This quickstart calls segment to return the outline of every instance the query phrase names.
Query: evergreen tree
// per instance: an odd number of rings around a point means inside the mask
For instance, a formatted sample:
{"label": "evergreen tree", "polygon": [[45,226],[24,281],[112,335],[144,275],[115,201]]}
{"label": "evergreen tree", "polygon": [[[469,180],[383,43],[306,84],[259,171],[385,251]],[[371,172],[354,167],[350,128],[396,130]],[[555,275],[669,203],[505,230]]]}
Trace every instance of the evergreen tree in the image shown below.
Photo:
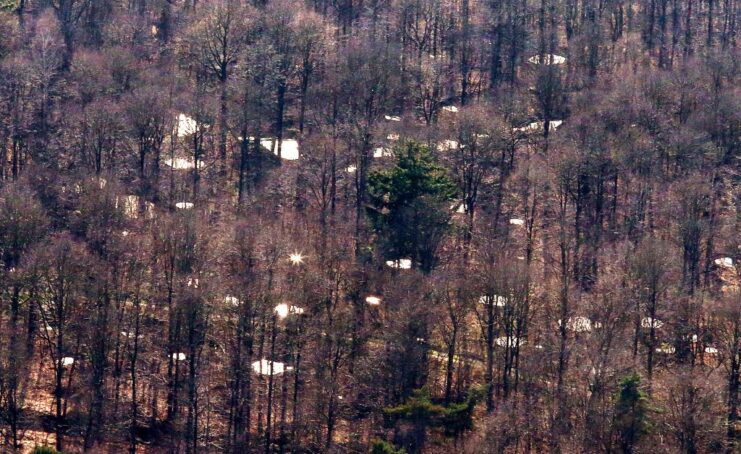
{"label": "evergreen tree", "polygon": [[385,441],[381,440],[377,440],[372,444],[371,454],[405,454],[406,450],[402,448],[397,450],[393,445]]}
{"label": "evergreen tree", "polygon": [[423,272],[428,273],[434,268],[438,246],[450,226],[449,204],[456,192],[455,186],[443,168],[436,164],[432,155],[427,147],[415,142],[409,142],[395,149],[396,161],[393,167],[371,173],[369,179],[371,202],[370,217],[373,224],[379,234],[384,255],[391,259],[410,258],[420,267]]}
{"label": "evergreen tree", "polygon": [[617,436],[621,452],[626,453],[633,453],[636,445],[643,436],[649,433],[651,428],[648,416],[649,409],[648,398],[645,392],[640,389],[640,377],[635,373],[621,380],[616,404],[613,425],[614,430]]}
{"label": "evergreen tree", "polygon": [[469,390],[468,397],[462,402],[443,405],[432,402],[428,388],[424,387],[414,391],[412,395],[403,403],[397,406],[384,409],[384,419],[386,427],[396,427],[399,422],[406,423],[409,430],[403,430],[397,444],[402,444],[411,452],[420,452],[425,445],[427,427],[440,428],[446,436],[457,437],[473,427],[472,415],[475,406],[484,393],[484,388],[476,387]]}
{"label": "evergreen tree", "polygon": [[53,448],[48,446],[35,446],[31,452],[31,454],[61,454]]}

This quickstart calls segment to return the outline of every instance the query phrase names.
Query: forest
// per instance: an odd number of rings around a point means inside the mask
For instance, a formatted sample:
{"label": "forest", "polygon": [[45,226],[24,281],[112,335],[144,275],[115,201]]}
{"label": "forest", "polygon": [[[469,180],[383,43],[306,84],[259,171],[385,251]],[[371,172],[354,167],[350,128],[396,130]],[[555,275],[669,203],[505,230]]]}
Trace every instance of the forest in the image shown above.
{"label": "forest", "polygon": [[737,45],[741,3],[737,0],[0,0],[0,453],[228,453],[514,454],[527,453],[741,453],[741,53]]}

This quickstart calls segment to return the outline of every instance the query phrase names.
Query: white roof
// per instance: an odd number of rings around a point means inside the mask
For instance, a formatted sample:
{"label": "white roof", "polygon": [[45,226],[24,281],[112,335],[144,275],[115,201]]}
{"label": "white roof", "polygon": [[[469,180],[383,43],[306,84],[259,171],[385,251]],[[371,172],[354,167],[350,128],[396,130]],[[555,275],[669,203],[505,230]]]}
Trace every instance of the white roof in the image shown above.
{"label": "white roof", "polygon": [[650,327],[657,328],[657,329],[662,327],[664,323],[660,320],[656,319],[652,319],[651,317],[644,317],[641,321],[641,327],[644,328],[652,328]]}
{"label": "white roof", "polygon": [[252,370],[256,373],[262,375],[271,375],[271,365],[272,367],[272,375],[278,375],[283,373],[286,369],[285,364],[281,362],[269,361],[265,359],[261,359],[252,363]]}
{"label": "white roof", "polygon": [[450,209],[460,214],[464,214],[468,211],[466,209],[466,205],[463,201],[459,201],[454,203],[450,206]]}
{"label": "white roof", "polygon": [[[542,129],[543,126],[543,122],[532,122],[527,125],[522,127],[514,128],[513,127],[513,131],[520,132],[534,132]],[[550,120],[549,123],[549,130],[554,131],[563,124],[563,120]]]}
{"label": "white roof", "polygon": [[524,225],[524,220],[516,218],[513,218],[509,220],[509,224],[514,225],[520,226]]}
{"label": "white roof", "polygon": [[409,269],[412,267],[412,263],[411,259],[406,258],[402,258],[402,259],[386,261],[386,265],[392,268],[399,269]]}
{"label": "white roof", "polygon": [[394,155],[393,151],[389,148],[382,147],[378,147],[373,150],[373,157],[376,158],[393,157]]}
{"label": "white roof", "polygon": [[726,268],[730,268],[734,266],[733,263],[733,259],[729,257],[723,257],[714,260],[714,263],[719,266]]}
{"label": "white roof", "polygon": [[228,305],[237,306],[239,306],[241,302],[240,301],[237,297],[231,296],[226,296],[224,299],[224,303]]}
{"label": "white roof", "polygon": [[[139,213],[139,204],[140,200],[138,195],[128,195],[123,197],[123,201],[122,202],[124,215],[129,218],[134,219],[138,217]],[[154,208],[154,204],[150,202],[145,202],[145,213],[147,217],[152,217],[152,211]],[[115,208],[119,208],[119,198],[116,198]]]}
{"label": "white roof", "polygon": [[275,306],[274,311],[277,316],[281,319],[288,317],[288,315],[299,315],[305,313],[303,308],[282,303]]}
{"label": "white roof", "polygon": [[555,130],[563,124],[563,120],[551,120],[553,121],[549,121],[549,129],[551,130]]}
{"label": "white roof", "polygon": [[457,113],[459,109],[455,106],[451,106],[453,105],[449,106],[444,106],[443,109],[445,111],[453,113]]}
{"label": "white roof", "polygon": [[136,217],[138,210],[139,197],[135,195],[129,195],[124,197],[123,206],[124,212],[126,216],[131,217]]}
{"label": "white roof", "polygon": [[[299,145],[297,140],[293,139],[282,139],[281,144],[281,159],[288,160],[298,160],[300,155],[299,152]],[[263,147],[269,150],[273,149],[273,138],[261,138],[260,143]],[[277,144],[273,154],[278,155]]]}
{"label": "white roof", "polygon": [[371,305],[380,305],[381,301],[381,299],[380,297],[371,295],[372,296],[367,296],[365,300],[366,302],[367,303]]}
{"label": "white roof", "polygon": [[[566,323],[566,328],[573,331],[578,332],[588,332],[592,331],[593,324],[589,318],[581,316],[577,316],[568,319]],[[559,327],[562,324],[561,320],[558,320]]]}
{"label": "white roof", "polygon": [[65,367],[71,366],[74,362],[75,361],[74,358],[70,357],[63,357],[61,360],[61,365]]}
{"label": "white roof", "polygon": [[173,360],[178,361],[184,361],[186,358],[186,354],[181,352],[177,353],[173,353],[171,356]]}
{"label": "white roof", "polygon": [[540,123],[538,122],[532,122],[525,126],[516,128],[513,128],[514,131],[521,132],[537,131],[540,127]]}
{"label": "white roof", "polygon": [[194,119],[182,113],[177,116],[178,123],[177,128],[177,137],[185,137],[191,135],[195,133],[197,129],[197,123]]}
{"label": "white roof", "polygon": [[[164,164],[176,170],[189,170],[195,168],[195,162],[191,160],[177,157],[179,158],[170,159],[170,157],[164,161]],[[198,166],[199,168],[203,166],[203,161],[198,161]]]}
{"label": "white roof", "polygon": [[446,151],[453,150],[459,148],[459,144],[457,141],[453,140],[445,140],[443,141],[438,143],[437,146],[438,151]]}
{"label": "white roof", "polygon": [[521,340],[517,337],[510,337],[502,336],[494,339],[494,344],[500,347],[507,347],[505,346],[513,347],[525,344],[525,340]]}
{"label": "white roof", "polygon": [[194,205],[192,202],[179,202],[175,204],[176,208],[181,209],[192,209]]}
{"label": "white roof", "polygon": [[[566,62],[566,58],[562,56],[554,54],[544,54],[544,64],[549,65],[554,64],[552,65],[557,65],[562,64]],[[539,54],[528,58],[528,62],[535,64],[540,64],[541,63]]]}
{"label": "white roof", "polygon": [[394,116],[384,115],[385,120],[390,121],[399,122],[401,121],[401,117],[397,116]]}
{"label": "white roof", "polygon": [[504,296],[494,295],[490,297],[486,295],[482,295],[479,299],[479,303],[485,305],[489,304],[490,301],[493,302],[494,306],[499,307],[503,307],[507,304],[507,300]]}

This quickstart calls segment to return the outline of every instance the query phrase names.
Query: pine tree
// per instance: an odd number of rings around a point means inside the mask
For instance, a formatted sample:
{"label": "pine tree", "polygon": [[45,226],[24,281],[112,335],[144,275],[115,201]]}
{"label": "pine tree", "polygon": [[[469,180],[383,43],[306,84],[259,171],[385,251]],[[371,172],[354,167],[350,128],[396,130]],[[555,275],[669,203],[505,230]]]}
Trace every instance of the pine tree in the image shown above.
{"label": "pine tree", "polygon": [[432,155],[427,147],[415,142],[408,142],[394,150],[396,157],[395,165],[389,169],[377,171],[370,174],[369,181],[371,201],[370,214],[371,221],[381,237],[382,248],[387,258],[396,259],[410,257],[426,274],[435,267],[437,247],[450,226],[449,203],[456,194],[455,186],[443,168],[436,164]]}
{"label": "pine tree", "polygon": [[624,453],[632,453],[635,447],[643,436],[650,433],[651,427],[648,415],[650,409],[646,393],[640,389],[640,378],[635,372],[633,374],[623,379],[620,383],[620,388],[615,406],[615,411],[613,423],[613,428],[617,436],[621,451]]}

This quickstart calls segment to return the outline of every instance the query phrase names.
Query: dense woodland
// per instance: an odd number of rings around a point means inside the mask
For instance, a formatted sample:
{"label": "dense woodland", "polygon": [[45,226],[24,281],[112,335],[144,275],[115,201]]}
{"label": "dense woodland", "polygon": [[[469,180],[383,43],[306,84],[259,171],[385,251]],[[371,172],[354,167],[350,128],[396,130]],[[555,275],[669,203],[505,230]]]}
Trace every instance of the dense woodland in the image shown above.
{"label": "dense woodland", "polygon": [[0,0],[0,452],[298,453],[741,453],[741,167],[741,92],[737,35],[741,4],[734,0]]}

